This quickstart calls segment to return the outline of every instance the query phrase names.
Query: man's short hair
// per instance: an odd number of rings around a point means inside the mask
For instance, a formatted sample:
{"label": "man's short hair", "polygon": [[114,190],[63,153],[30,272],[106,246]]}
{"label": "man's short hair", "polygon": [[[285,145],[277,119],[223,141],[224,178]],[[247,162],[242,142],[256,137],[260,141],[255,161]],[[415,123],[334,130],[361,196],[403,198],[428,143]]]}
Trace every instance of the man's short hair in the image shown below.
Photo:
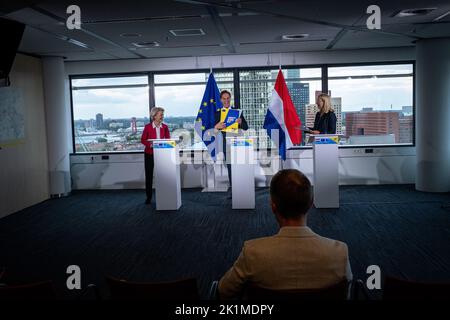
{"label": "man's short hair", "polygon": [[222,90],[220,93],[220,98],[222,98],[223,94],[228,94],[231,98],[231,93],[227,90]]}
{"label": "man's short hair", "polygon": [[300,171],[293,169],[284,169],[286,170],[281,170],[274,175],[270,184],[270,194],[272,202],[276,205],[278,213],[285,218],[295,218],[307,213],[311,206],[313,201],[313,196],[311,184],[308,178]]}

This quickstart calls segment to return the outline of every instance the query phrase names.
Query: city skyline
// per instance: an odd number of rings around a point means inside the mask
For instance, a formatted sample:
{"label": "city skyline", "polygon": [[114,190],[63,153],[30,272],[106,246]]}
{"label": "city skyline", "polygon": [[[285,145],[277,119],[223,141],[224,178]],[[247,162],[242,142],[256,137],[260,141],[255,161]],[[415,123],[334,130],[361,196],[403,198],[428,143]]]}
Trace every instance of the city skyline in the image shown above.
{"label": "city skyline", "polygon": [[[376,66],[369,68],[374,76],[361,76],[364,70],[357,67],[330,69],[334,76],[328,80],[332,106],[335,111],[337,120],[337,133],[347,135],[341,143],[410,143],[412,139],[412,77],[384,77],[383,71],[406,76],[409,67],[389,70]],[[132,78],[125,78],[125,88],[116,78],[82,81],[78,79],[77,88],[73,92],[75,134],[77,151],[142,150],[139,138],[145,124],[149,122],[149,88],[144,77]],[[155,75],[155,85],[154,89],[156,106],[165,107],[165,122],[174,135],[180,134],[176,129],[183,129],[192,138],[184,140],[183,147],[203,148],[201,140],[193,130],[193,125],[195,121],[209,74],[204,72],[191,74]],[[274,146],[263,127],[278,71],[275,69],[255,70],[240,71],[240,99],[239,103],[250,129],[258,131],[258,148]],[[303,125],[312,127],[317,109],[315,98],[321,93],[320,67],[308,69],[289,69],[284,71],[287,86],[299,117]],[[220,91],[225,89],[234,94],[233,72],[219,72],[214,74]],[[380,124],[375,131],[370,128],[371,122],[366,119],[379,119]],[[395,129],[388,128],[381,122],[385,118],[394,123]],[[346,117],[352,125],[346,130]],[[307,136],[303,134],[303,141],[307,141]],[[95,84],[95,89],[87,89]],[[399,114],[394,117],[390,112]]]}

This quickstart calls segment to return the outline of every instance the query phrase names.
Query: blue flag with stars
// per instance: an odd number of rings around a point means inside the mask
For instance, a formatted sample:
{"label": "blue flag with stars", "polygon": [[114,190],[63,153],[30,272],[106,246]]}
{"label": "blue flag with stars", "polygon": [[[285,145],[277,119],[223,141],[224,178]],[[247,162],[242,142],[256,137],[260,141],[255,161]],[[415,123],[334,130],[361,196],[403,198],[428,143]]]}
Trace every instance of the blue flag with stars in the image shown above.
{"label": "blue flag with stars", "polygon": [[213,129],[215,125],[215,112],[223,107],[220,98],[220,93],[214,77],[212,72],[210,73],[206,87],[196,120],[196,124],[195,129],[196,131],[202,139],[210,154],[212,159],[215,161],[216,159],[216,145],[215,141],[216,139],[213,132]]}

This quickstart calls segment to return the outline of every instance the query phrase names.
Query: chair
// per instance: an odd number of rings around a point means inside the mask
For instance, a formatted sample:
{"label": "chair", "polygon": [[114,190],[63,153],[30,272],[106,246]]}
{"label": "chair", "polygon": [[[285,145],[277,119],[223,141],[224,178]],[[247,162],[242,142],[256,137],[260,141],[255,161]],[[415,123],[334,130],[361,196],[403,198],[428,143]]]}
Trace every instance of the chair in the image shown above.
{"label": "chair", "polygon": [[441,299],[450,300],[450,283],[429,283],[409,281],[387,276],[385,280],[383,291],[383,300],[412,300],[416,299],[425,300],[439,300]]}
{"label": "chair", "polygon": [[289,289],[277,290],[262,288],[250,285],[244,290],[243,299],[246,300],[260,300],[283,301],[290,301],[297,300],[295,301],[306,300],[347,300],[350,284],[346,279],[344,279],[338,283],[325,288],[313,289]]}
{"label": "chair", "polygon": [[19,299],[42,300],[56,299],[56,295],[53,284],[50,280],[41,282],[23,285],[6,286],[0,286],[0,300],[15,300]]}
{"label": "chair", "polygon": [[170,282],[150,283],[143,283],[131,282],[110,277],[105,277],[108,284],[111,296],[111,299],[115,300],[119,299],[138,299],[161,300],[197,301],[199,298],[196,279],[192,278]]}
{"label": "chair", "polygon": [[370,296],[364,282],[360,279],[355,279],[352,281],[351,292],[351,300],[357,300],[355,301],[362,300],[371,300]]}

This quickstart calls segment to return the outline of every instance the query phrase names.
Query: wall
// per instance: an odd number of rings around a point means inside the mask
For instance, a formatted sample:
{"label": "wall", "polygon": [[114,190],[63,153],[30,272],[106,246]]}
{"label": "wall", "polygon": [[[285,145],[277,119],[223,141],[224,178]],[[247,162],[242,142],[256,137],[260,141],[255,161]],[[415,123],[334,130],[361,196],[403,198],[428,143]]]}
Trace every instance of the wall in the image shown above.
{"label": "wall", "polygon": [[11,88],[18,89],[23,98],[25,130],[25,137],[22,141],[4,147],[0,152],[0,218],[17,211],[45,200],[49,198],[48,181],[48,167],[44,103],[41,59],[18,54],[15,60],[10,74]]}
{"label": "wall", "polygon": [[[146,59],[66,62],[66,75],[176,70],[215,68],[248,67],[263,66],[292,65],[356,63],[415,60],[415,47],[345,50],[267,54],[241,55]],[[340,148],[339,153],[339,171],[341,184],[385,184],[394,183],[399,184],[414,183],[416,162],[415,147],[379,147],[374,149],[374,154],[365,154],[365,148]],[[102,159],[101,155],[71,155],[71,169],[73,189],[99,189],[144,188],[143,154],[111,154],[108,159]],[[181,170],[182,188],[205,186],[206,174],[205,165],[182,165]],[[287,157],[291,157],[282,167],[294,167],[303,171],[312,179],[312,150],[293,150]],[[255,168],[257,186],[265,186],[270,180],[270,175],[265,175],[266,165],[262,156],[258,154],[258,164]],[[280,168],[279,160],[273,159],[271,165],[273,169]],[[226,169],[222,172],[226,176]]]}
{"label": "wall", "polygon": [[[396,148],[373,148],[374,153],[366,154],[364,148],[339,148],[339,177],[341,185],[395,184],[414,184],[416,159],[414,147]],[[109,159],[102,159],[102,155],[79,155],[71,157],[71,169],[73,189],[139,189],[145,186],[143,154],[118,154],[109,156]],[[206,164],[187,164],[181,163],[181,180],[182,188],[196,188],[205,187],[206,181]],[[261,187],[268,186],[272,175],[282,166],[278,158],[267,158],[258,152],[258,160],[255,169],[256,186]],[[295,168],[301,170],[313,181],[313,165],[311,149],[289,151],[288,159],[282,164],[283,168]],[[224,168],[216,173],[216,180],[226,180],[226,169]]]}

